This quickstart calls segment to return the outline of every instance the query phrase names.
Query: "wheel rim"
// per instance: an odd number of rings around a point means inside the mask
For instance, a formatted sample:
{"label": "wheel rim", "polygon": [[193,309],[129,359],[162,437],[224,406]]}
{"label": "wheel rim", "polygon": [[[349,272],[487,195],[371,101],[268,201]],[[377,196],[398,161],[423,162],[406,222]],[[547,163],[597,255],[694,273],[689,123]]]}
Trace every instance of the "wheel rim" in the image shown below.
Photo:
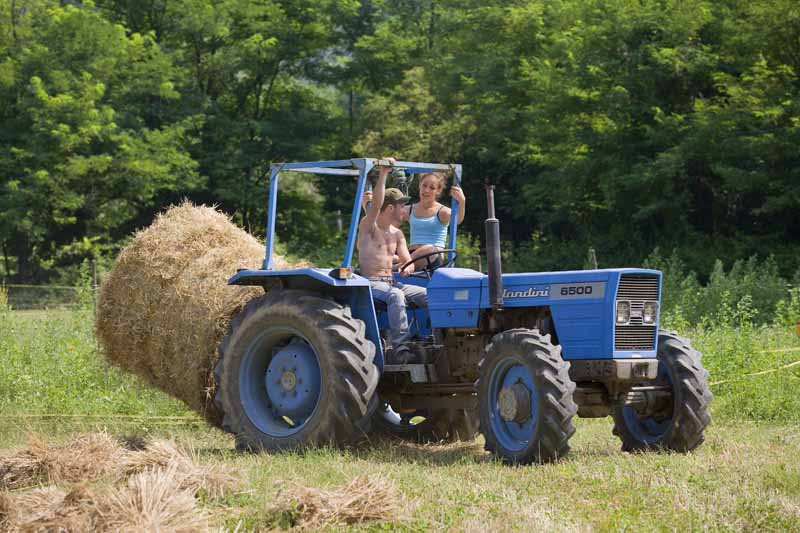
{"label": "wheel rim", "polygon": [[[662,420],[658,420],[651,415],[640,415],[633,407],[627,406],[623,406],[623,417],[628,430],[635,439],[647,445],[652,445],[661,441],[672,426],[673,420],[673,416],[666,417]],[[673,406],[672,413],[674,413],[674,388],[670,373],[663,362],[660,362],[656,383],[666,383],[673,388]]]}
{"label": "wheel rim", "polygon": [[321,393],[321,372],[317,354],[306,338],[293,328],[271,328],[254,339],[248,347],[239,370],[240,398],[245,412],[252,423],[263,433],[273,437],[287,437],[300,431],[312,417],[318,406]]}
{"label": "wheel rim", "polygon": [[490,422],[491,428],[498,442],[506,449],[513,452],[525,450],[534,437],[538,412],[538,403],[535,384],[532,375],[526,366],[516,359],[507,359],[499,363],[492,372],[489,379]]}

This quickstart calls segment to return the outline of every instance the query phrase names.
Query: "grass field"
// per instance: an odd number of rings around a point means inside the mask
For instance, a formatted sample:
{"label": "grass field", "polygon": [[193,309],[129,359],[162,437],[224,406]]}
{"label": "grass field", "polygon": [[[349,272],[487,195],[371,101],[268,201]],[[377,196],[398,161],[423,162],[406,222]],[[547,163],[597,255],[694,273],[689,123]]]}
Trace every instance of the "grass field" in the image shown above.
{"label": "grass field", "polygon": [[292,508],[279,512],[268,509],[280,491],[292,485],[335,489],[359,475],[377,476],[393,484],[406,518],[389,523],[369,522],[349,527],[364,530],[697,530],[800,530],[800,388],[800,368],[795,367],[748,379],[744,374],[782,366],[800,358],[800,340],[791,331],[773,328],[711,329],[693,331],[694,344],[703,351],[713,382],[731,380],[714,387],[713,422],[704,445],[692,454],[622,454],[608,420],[578,420],[571,455],[559,464],[517,468],[505,467],[483,452],[481,439],[472,443],[421,446],[377,439],[356,450],[315,450],[304,454],[260,455],[234,453],[230,437],[206,425],[177,402],[106,366],[94,348],[91,312],[55,312],[27,314],[0,313],[0,448],[7,450],[24,445],[27,433],[34,432],[54,440],[64,440],[74,434],[104,428],[114,435],[166,437],[194,446],[202,463],[222,465],[242,481],[240,490],[222,499],[204,502],[213,516],[212,525],[229,529],[250,530],[289,526],[293,519]]}

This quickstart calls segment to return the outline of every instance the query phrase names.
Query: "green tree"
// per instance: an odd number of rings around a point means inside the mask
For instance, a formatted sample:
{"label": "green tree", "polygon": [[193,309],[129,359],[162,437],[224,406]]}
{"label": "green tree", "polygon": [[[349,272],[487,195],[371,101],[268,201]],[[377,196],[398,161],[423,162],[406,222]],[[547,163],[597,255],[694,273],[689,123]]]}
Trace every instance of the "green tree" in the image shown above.
{"label": "green tree", "polygon": [[155,208],[150,204],[160,191],[181,188],[189,190],[198,185],[196,165],[185,149],[192,142],[185,123],[164,124],[158,113],[159,103],[177,99],[168,61],[151,38],[135,34],[127,37],[122,27],[111,24],[95,11],[72,6],[63,7],[42,3],[20,15],[16,42],[4,51],[3,97],[5,110],[0,147],[0,237],[6,244],[6,251],[17,258],[17,276],[21,279],[35,279],[62,262],[73,263],[114,244],[115,232],[144,210]]}

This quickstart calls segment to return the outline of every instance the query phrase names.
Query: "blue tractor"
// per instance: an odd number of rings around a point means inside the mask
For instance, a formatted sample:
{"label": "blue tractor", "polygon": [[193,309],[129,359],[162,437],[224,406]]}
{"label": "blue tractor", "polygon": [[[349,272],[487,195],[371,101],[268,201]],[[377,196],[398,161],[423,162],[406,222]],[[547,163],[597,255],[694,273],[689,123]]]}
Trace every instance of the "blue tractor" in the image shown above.
{"label": "blue tractor", "polygon": [[[446,261],[436,262],[402,281],[427,287],[428,309],[408,308],[420,363],[397,365],[385,364],[383,338],[388,326],[385,305],[372,299],[369,281],[358,274],[352,263],[362,199],[371,169],[391,162],[375,159],[357,159],[271,165],[265,260],[261,269],[240,270],[228,284],[263,286],[266,294],[249,302],[233,320],[219,350],[216,403],[224,414],[224,428],[236,435],[238,447],[273,450],[355,442],[376,428],[409,439],[471,439],[482,432],[486,449],[511,464],[553,461],[568,454],[574,416],[614,418],[614,433],[621,439],[623,450],[669,450],[686,452],[700,445],[710,421],[708,375],[701,363],[701,355],[675,333],[659,329],[662,273],[636,268],[502,274],[492,188],[487,188],[489,216],[486,221],[487,273],[455,266],[458,204],[453,202]],[[358,180],[342,264],[334,268],[275,269],[273,254],[279,177],[282,172],[306,172]],[[393,164],[401,187],[423,172],[445,172],[460,185],[461,165],[398,161]]]}

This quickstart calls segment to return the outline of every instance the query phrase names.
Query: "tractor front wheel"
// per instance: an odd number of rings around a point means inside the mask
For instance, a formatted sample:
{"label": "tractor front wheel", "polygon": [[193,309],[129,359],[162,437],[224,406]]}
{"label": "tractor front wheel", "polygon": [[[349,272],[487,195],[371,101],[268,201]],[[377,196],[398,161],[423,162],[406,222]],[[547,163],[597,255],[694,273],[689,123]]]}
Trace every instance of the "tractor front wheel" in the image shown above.
{"label": "tractor front wheel", "polygon": [[294,290],[274,290],[248,303],[234,319],[219,349],[220,359],[215,370],[218,386],[215,401],[224,414],[223,428],[237,436],[237,447],[271,451],[326,444],[348,444],[363,437],[375,404],[373,397],[380,373],[374,363],[375,345],[365,337],[365,324],[352,316],[348,308],[320,295]]}
{"label": "tractor front wheel", "polygon": [[615,407],[613,414],[614,422],[614,433],[621,439],[623,451],[664,450],[687,452],[699,446],[704,441],[704,431],[711,421],[708,409],[712,398],[708,383],[708,373],[702,366],[700,353],[693,349],[688,342],[675,332],[659,331],[657,354],[659,367],[656,385],[668,385],[671,389],[671,397],[657,413],[640,414],[633,407],[621,405]]}
{"label": "tractor front wheel", "polygon": [[487,355],[480,365],[478,392],[481,430],[484,435],[486,449],[512,464],[522,464],[551,462],[565,456],[569,450],[568,442],[575,430],[572,420],[577,412],[577,406],[573,399],[575,387],[568,374],[569,364],[562,359],[560,346],[551,344],[550,335],[542,335],[537,330],[513,329],[496,335],[486,349]]}

